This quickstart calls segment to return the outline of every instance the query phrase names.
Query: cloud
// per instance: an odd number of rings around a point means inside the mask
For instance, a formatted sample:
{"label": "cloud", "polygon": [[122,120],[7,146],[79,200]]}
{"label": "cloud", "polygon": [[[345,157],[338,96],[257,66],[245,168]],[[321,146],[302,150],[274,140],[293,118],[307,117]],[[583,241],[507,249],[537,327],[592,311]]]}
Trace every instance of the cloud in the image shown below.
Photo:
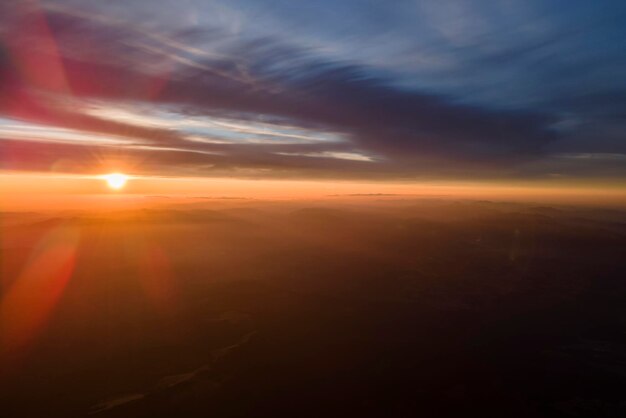
{"label": "cloud", "polygon": [[[411,46],[403,25],[398,26],[404,51],[383,51],[384,47],[368,47],[368,53],[348,52],[349,39],[337,32],[337,53],[319,31],[307,37],[305,30],[294,29],[293,39],[267,16],[280,9],[269,6],[256,30],[248,15],[257,9],[248,3],[211,15],[198,4],[191,15],[147,17],[147,5],[129,6],[127,14],[101,3],[43,2],[40,8],[33,3],[4,6],[0,20],[1,51],[0,56],[0,116],[18,121],[12,130],[0,124],[1,148],[11,169],[50,169],[56,159],[73,162],[62,166],[82,170],[93,162],[94,146],[99,156],[115,154],[136,162],[137,170],[165,173],[221,174],[274,176],[411,178],[423,176],[517,177],[552,173],[557,156],[568,152],[615,153],[621,134],[608,135],[602,150],[596,150],[584,132],[581,108],[590,116],[586,126],[599,126],[596,103],[609,103],[608,112],[618,125],[621,111],[614,96],[599,95],[593,100],[578,100],[581,93],[551,94],[537,106],[502,106],[502,96],[490,104],[482,99],[494,95],[477,93],[478,101],[467,100],[467,86],[457,86],[463,70],[493,75],[500,83],[506,73],[535,89],[528,77],[517,71],[569,36],[554,30],[537,30],[522,43],[510,43],[505,36],[479,48],[477,42],[492,33],[489,18],[458,9],[456,22],[426,35],[431,40],[429,57],[449,58],[438,83],[426,64],[408,64],[398,57]],[[347,19],[350,1],[337,8],[358,34],[380,33],[381,27],[364,25],[365,15]],[[565,167],[573,174],[588,161],[581,158]],[[489,86],[489,78],[478,75],[467,85]],[[426,15],[444,17],[443,10],[433,3]],[[432,89],[411,80],[406,74],[432,81]],[[11,155],[16,150],[27,151],[28,161]],[[385,17],[403,22],[402,12]],[[547,90],[554,90],[550,80],[544,81]],[[52,127],[43,135],[40,126]],[[419,39],[414,47],[425,50]],[[397,7],[408,12],[408,3]],[[352,43],[362,45],[362,37]]]}

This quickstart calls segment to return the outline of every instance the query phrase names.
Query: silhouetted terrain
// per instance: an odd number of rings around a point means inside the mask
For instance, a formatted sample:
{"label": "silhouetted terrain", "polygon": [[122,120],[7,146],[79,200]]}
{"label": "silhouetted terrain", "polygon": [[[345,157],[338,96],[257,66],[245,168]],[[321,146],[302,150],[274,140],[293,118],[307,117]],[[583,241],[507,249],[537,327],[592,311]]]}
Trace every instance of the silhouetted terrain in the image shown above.
{"label": "silhouetted terrain", "polygon": [[[563,208],[475,201],[379,199],[374,197],[340,201],[301,203],[244,202],[216,208],[183,205],[101,215],[61,214],[4,214],[1,245],[3,294],[8,296],[50,242],[71,242],[75,261],[69,278],[43,319],[26,330],[20,329],[24,307],[4,311],[4,327],[18,315],[15,335],[30,333],[17,346],[4,331],[0,395],[0,416],[5,417],[235,417],[413,417],[626,417],[626,214],[618,210]],[[17,301],[26,305],[49,299],[36,293],[45,287],[33,287],[33,297]]]}

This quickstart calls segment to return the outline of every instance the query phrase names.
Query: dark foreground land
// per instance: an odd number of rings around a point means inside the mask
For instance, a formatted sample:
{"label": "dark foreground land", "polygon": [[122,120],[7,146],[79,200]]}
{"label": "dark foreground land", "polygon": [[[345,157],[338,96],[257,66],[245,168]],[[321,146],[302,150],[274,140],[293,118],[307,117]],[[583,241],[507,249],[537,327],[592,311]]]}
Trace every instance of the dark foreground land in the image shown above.
{"label": "dark foreground land", "polygon": [[[0,416],[5,417],[256,417],[469,417],[626,417],[626,214],[619,211],[545,207],[485,202],[429,200],[372,202],[362,203],[244,204],[213,208],[175,207],[105,215],[4,214],[1,239],[2,293],[7,296],[46,242],[69,240],[76,254],[71,276],[42,320],[24,330],[6,324],[14,318],[3,317],[3,323],[14,335],[33,334],[18,347],[4,334],[0,380]],[[21,322],[24,306],[7,310]],[[38,301],[35,287],[32,304]]]}

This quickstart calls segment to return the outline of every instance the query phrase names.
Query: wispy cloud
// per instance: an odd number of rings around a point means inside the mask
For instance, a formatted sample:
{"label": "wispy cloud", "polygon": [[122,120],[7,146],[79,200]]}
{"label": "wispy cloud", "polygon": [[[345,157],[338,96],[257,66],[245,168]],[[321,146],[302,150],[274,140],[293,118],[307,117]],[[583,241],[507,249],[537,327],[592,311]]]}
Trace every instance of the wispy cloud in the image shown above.
{"label": "wispy cloud", "polygon": [[[366,7],[352,0],[314,4],[296,9],[270,1],[190,2],[182,7],[175,1],[135,2],[124,6],[92,1],[43,1],[39,3],[9,3],[1,5],[0,104],[0,146],[5,152],[46,143],[47,153],[32,149],[28,161],[9,157],[13,168],[48,167],[52,158],[71,160],[85,158],[79,147],[117,147],[117,152],[146,163],[139,169],[166,172],[192,170],[200,176],[226,172],[279,176],[348,177],[490,176],[515,177],[550,175],[557,169],[591,176],[589,158],[562,158],[566,155],[623,154],[623,105],[619,93],[626,91],[626,62],[620,52],[626,46],[618,17],[626,12],[622,3],[609,1],[605,10],[590,8],[586,2],[572,1],[566,11],[543,7],[541,2],[513,1],[505,7],[484,0],[411,3]],[[611,175],[622,176],[618,168]]]}

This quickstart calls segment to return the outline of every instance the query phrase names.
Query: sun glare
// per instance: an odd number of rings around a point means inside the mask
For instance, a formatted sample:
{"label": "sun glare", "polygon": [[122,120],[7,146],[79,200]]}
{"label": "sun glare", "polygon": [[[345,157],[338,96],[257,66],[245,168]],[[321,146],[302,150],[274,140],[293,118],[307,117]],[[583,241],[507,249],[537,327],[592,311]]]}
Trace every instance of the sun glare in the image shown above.
{"label": "sun glare", "polygon": [[118,190],[124,187],[129,177],[120,173],[112,173],[103,176],[103,178],[107,183],[109,187],[113,189]]}

